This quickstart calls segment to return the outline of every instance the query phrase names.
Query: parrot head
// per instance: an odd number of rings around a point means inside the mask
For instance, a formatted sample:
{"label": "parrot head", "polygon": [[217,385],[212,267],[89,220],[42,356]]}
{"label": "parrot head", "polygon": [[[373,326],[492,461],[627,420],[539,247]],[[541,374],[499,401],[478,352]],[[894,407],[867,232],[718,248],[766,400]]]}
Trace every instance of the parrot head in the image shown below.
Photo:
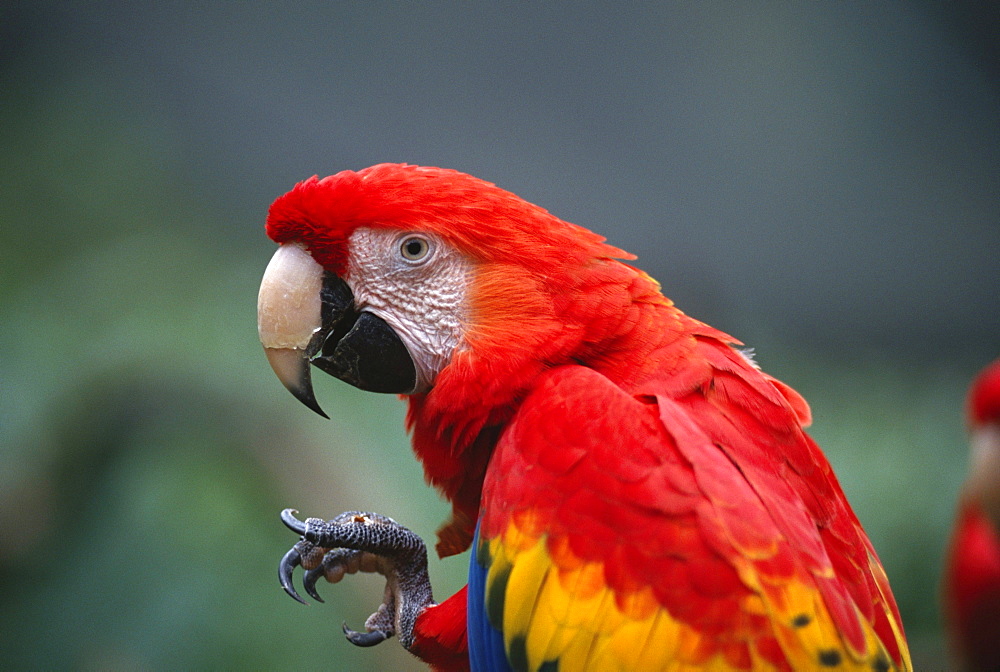
{"label": "parrot head", "polygon": [[971,448],[969,472],[965,487],[967,495],[974,497],[996,521],[1000,521],[1000,482],[996,479],[1000,469],[1000,360],[996,360],[979,373],[970,388],[967,399],[967,422],[970,434]]}
{"label": "parrot head", "polygon": [[497,373],[516,364],[530,350],[533,358],[566,356],[573,330],[559,306],[594,259],[633,258],[586,229],[570,224],[494,185],[457,171],[398,164],[380,164],[357,172],[346,171],[321,179],[315,177],[301,182],[271,205],[265,231],[279,246],[264,274],[258,298],[258,331],[269,362],[284,386],[308,407],[325,417],[313,393],[309,365],[367,391],[409,395],[429,392],[457,358]]}
{"label": "parrot head", "polygon": [[1000,360],[996,360],[979,374],[971,386],[968,394],[967,407],[968,422],[971,430],[975,431],[991,424],[1000,424]]}

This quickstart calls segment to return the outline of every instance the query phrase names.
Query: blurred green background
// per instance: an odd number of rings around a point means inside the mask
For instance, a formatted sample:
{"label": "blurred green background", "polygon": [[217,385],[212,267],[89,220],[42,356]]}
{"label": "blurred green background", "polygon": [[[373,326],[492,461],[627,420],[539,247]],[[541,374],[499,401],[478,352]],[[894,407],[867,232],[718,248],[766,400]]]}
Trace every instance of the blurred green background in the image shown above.
{"label": "blurred green background", "polygon": [[[420,669],[393,641],[368,651],[349,647],[338,631],[343,619],[358,628],[382,595],[374,576],[319,587],[328,603],[303,607],[284,596],[276,581],[276,562],[294,540],[276,517],[284,506],[327,517],[354,507],[392,515],[429,540],[448,509],[424,484],[402,429],[403,404],[319,377],[316,393],[333,420],[322,420],[297,403],[272,377],[255,338],[257,282],[274,248],[261,231],[268,204],[301,178],[388,161],[444,165],[489,179],[631,250],[684,310],[754,345],[765,369],[799,389],[814,406],[814,429],[890,573],[919,670],[946,664],[936,594],[941,558],[966,460],[962,410],[965,386],[978,369],[1000,353],[1000,75],[997,7],[989,3],[658,4],[627,10],[619,3],[498,4],[8,2],[0,10],[0,135],[0,592],[0,669]],[[431,564],[438,598],[464,583],[465,556]]]}

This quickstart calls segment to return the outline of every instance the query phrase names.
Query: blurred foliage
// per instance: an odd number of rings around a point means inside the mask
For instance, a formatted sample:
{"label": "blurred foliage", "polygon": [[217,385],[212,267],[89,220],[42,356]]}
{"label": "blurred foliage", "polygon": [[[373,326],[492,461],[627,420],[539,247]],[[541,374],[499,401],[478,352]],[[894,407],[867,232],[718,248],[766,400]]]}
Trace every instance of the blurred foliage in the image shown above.
{"label": "blurred foliage", "polygon": [[[402,429],[403,406],[395,399],[358,392],[322,378],[317,393],[334,420],[324,422],[301,407],[273,379],[256,342],[254,307],[258,280],[272,248],[260,230],[265,210],[278,189],[252,196],[205,182],[189,171],[189,143],[169,114],[139,88],[124,91],[72,68],[49,68],[42,82],[22,63],[5,68],[0,118],[6,159],[0,166],[0,353],[0,669],[420,669],[393,641],[367,651],[348,646],[339,633],[341,620],[358,627],[382,597],[375,577],[351,577],[338,586],[320,586],[327,604],[302,607],[283,595],[276,580],[277,561],[295,539],[276,518],[284,506],[326,518],[353,507],[386,513],[430,540],[448,509],[424,484]],[[799,389],[814,406],[814,430],[882,557],[902,610],[919,669],[944,665],[937,595],[941,558],[965,464],[962,406],[965,385],[981,363],[956,354],[937,362],[914,362],[876,352],[819,352],[784,342],[761,327],[761,334],[737,334],[754,343],[764,368]],[[463,585],[464,557],[431,563],[438,598]]]}
{"label": "blurred foliage", "polygon": [[[355,507],[392,513],[429,540],[448,509],[425,486],[402,431],[403,408],[399,402],[317,382],[334,422],[316,419],[278,386],[261,355],[255,332],[255,290],[272,246],[262,235],[263,202],[241,212],[202,202],[190,190],[161,118],[96,81],[20,90],[2,112],[10,160],[0,169],[3,264],[0,291],[0,378],[3,392],[0,419],[0,664],[3,669],[308,669],[323,665],[339,669],[416,669],[415,661],[392,643],[373,651],[350,647],[339,632],[342,619],[358,627],[381,600],[381,585],[375,577],[354,578],[324,591],[328,603],[305,608],[286,597],[276,582],[277,561],[296,539],[276,517],[288,505],[322,517]],[[462,586],[463,558],[431,568],[440,596]],[[239,238],[222,236],[227,226],[240,229]]]}

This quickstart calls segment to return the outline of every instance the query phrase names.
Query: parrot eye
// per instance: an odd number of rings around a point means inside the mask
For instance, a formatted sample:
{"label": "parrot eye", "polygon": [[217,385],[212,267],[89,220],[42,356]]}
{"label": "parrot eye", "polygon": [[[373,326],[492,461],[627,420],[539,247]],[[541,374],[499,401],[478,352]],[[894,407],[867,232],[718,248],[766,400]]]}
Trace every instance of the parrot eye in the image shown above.
{"label": "parrot eye", "polygon": [[427,239],[419,236],[408,236],[402,241],[400,249],[402,256],[408,261],[414,262],[423,260],[427,256],[430,251],[430,245]]}

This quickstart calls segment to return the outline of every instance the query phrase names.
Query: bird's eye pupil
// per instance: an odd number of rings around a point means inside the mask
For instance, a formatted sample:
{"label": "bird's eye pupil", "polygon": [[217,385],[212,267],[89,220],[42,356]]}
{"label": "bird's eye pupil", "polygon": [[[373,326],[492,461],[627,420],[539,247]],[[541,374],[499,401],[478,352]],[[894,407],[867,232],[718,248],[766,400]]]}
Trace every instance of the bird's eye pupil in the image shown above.
{"label": "bird's eye pupil", "polygon": [[422,238],[414,237],[405,240],[402,245],[402,253],[405,258],[412,261],[420,260],[426,255],[429,249],[427,241]]}

